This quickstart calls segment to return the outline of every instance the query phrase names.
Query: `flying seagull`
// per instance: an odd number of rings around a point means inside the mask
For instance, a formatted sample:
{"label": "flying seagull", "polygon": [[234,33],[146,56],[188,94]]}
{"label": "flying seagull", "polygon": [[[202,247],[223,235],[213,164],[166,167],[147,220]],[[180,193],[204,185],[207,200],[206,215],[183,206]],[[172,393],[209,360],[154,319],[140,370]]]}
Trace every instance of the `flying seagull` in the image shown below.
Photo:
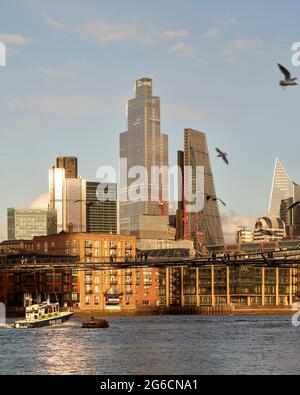
{"label": "flying seagull", "polygon": [[284,74],[285,78],[284,80],[280,81],[280,85],[284,87],[293,86],[298,85],[297,80],[297,78],[292,78],[291,75],[290,71],[285,68],[285,67],[280,64],[278,64],[278,66],[281,72]]}
{"label": "flying seagull", "polygon": [[292,210],[293,209],[300,204],[300,201],[298,201],[292,204],[292,205],[288,207],[288,210]]}
{"label": "flying seagull", "polygon": [[208,200],[206,201],[212,201],[216,202],[219,201],[223,204],[222,205],[226,207],[227,206],[225,202],[222,200],[216,197],[211,197],[213,196],[208,195],[206,199]]}
{"label": "flying seagull", "polygon": [[218,154],[218,158],[222,158],[223,161],[228,165],[229,165],[228,154],[221,151],[220,149],[216,148],[216,150]]}

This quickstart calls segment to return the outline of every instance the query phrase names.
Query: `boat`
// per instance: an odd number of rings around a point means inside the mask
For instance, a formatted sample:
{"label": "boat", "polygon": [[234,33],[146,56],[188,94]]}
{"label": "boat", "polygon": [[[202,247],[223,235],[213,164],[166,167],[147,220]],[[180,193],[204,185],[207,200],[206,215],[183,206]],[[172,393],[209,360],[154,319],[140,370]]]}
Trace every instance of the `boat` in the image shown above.
{"label": "boat", "polygon": [[42,327],[60,325],[68,321],[72,317],[74,313],[70,311],[66,312],[61,312],[59,303],[53,303],[43,302],[45,303],[33,305],[26,308],[26,315],[25,320],[17,321],[13,324],[13,328],[20,329],[38,328]]}
{"label": "boat", "polygon": [[83,322],[82,327],[82,328],[87,329],[98,329],[107,328],[109,327],[109,323],[106,320],[102,319],[95,319],[93,316],[90,320]]}

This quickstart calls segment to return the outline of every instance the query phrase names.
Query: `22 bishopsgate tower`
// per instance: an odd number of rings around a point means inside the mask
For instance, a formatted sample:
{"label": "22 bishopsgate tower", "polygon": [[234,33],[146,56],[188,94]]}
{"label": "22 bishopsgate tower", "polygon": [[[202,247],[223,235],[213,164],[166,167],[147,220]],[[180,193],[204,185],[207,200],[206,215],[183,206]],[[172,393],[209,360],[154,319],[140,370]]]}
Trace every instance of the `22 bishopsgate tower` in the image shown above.
{"label": "22 bishopsgate tower", "polygon": [[[152,167],[168,166],[168,136],[161,133],[160,110],[160,98],[152,95],[152,80],[148,78],[144,78],[137,81],[135,88],[136,97],[128,102],[128,131],[120,135],[120,159],[127,159],[127,169],[121,169],[121,176],[126,178],[127,184],[126,193],[135,180],[127,173],[138,167],[143,167],[147,172],[149,176],[142,187],[145,189],[149,198],[144,201],[123,201],[120,205],[120,229],[122,234],[131,234],[138,235],[143,221],[143,216],[154,216],[153,221],[159,222],[159,217],[168,216],[168,204],[162,200],[163,192],[163,186],[161,180],[159,181],[158,201],[151,201],[152,186],[151,177],[151,171]],[[121,190],[121,194],[125,192]]]}

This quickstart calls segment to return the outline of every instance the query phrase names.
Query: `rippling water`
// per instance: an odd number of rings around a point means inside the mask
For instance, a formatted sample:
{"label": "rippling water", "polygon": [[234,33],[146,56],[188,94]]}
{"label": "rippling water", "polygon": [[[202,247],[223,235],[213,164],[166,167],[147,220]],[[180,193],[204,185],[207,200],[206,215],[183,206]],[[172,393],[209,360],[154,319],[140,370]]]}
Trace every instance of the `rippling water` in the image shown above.
{"label": "rippling water", "polygon": [[144,317],[110,318],[110,328],[103,330],[89,330],[81,329],[81,318],[76,318],[61,327],[29,330],[19,330],[0,328],[0,374],[169,374],[300,374],[300,328],[293,328],[290,316],[236,317],[163,316],[165,317]]}

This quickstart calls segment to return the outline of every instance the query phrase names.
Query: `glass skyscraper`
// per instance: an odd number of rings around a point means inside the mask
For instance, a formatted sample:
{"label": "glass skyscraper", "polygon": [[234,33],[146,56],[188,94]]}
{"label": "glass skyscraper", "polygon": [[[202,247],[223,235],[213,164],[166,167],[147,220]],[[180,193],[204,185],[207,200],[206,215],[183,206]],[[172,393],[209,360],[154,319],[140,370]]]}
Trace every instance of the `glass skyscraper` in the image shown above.
{"label": "glass skyscraper", "polygon": [[291,179],[286,171],[278,159],[276,159],[275,166],[271,195],[269,206],[269,214],[273,215],[280,218],[281,211],[281,207],[282,201],[288,199],[292,198],[294,203],[295,202],[300,199],[300,186],[294,183]]}
{"label": "glass skyscraper", "polygon": [[[212,199],[207,202],[206,196],[217,197],[215,187],[214,180],[209,155],[207,142],[205,133],[196,131],[191,129],[185,129],[184,134],[184,166],[192,167],[194,175],[195,173],[196,166],[204,167],[204,207],[202,211],[194,213],[187,213],[185,209],[186,201],[184,204],[184,211],[183,215],[184,219],[183,224],[184,229],[183,230],[184,238],[193,241],[198,250],[202,243],[206,246],[224,246],[224,239],[218,203]],[[188,181],[184,180],[184,184]]]}
{"label": "glass skyscraper", "polygon": [[151,181],[151,166],[168,166],[168,136],[161,133],[160,97],[153,96],[153,84],[151,79],[144,78],[137,81],[135,87],[135,93],[136,97],[128,102],[127,117],[128,115],[128,131],[120,135],[120,158],[127,159],[128,169],[121,169],[121,177],[125,177],[127,181],[127,188],[121,188],[121,195],[124,196],[124,192],[126,193],[135,180],[128,177],[128,171],[136,166],[143,166],[147,171],[149,176],[148,179],[142,187],[148,194],[148,201],[124,202],[120,202],[120,230],[122,234],[131,234],[138,235],[140,225],[141,215],[154,216],[168,216],[168,203],[162,201],[163,193],[163,187],[166,193],[168,185],[160,180],[157,201],[151,201],[152,184]]}

